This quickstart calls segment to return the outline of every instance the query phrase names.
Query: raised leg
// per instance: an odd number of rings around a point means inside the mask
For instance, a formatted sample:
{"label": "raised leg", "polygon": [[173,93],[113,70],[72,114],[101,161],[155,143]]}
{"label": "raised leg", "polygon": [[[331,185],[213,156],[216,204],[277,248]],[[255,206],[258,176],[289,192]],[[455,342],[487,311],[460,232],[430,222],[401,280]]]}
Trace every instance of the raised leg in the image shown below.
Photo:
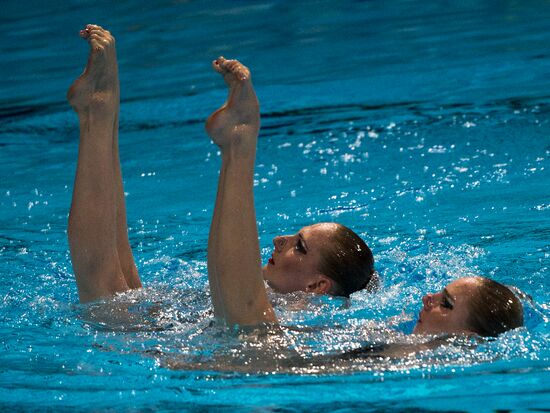
{"label": "raised leg", "polygon": [[[90,52],[88,62],[83,74],[73,83],[68,93],[68,100],[78,115],[80,127],[80,140],[76,173],[68,229],[68,233],[71,256],[81,302],[91,301],[127,290],[129,287],[119,255],[119,247],[122,247],[120,255],[124,257],[124,237],[119,236],[126,227],[126,221],[120,169],[118,161],[118,143],[116,137],[118,126],[119,92],[118,71],[114,38],[105,30],[98,26],[89,25],[79,33],[90,44]],[[125,267],[132,268],[125,260]]]}
{"label": "raised leg", "polygon": [[140,279],[129,242],[128,234],[126,210],[125,199],[119,155],[118,134],[118,127],[119,109],[117,104],[117,109],[113,132],[113,161],[115,185],[116,221],[116,230],[117,250],[120,264],[128,287],[132,289],[141,288],[142,284]]}
{"label": "raised leg", "polygon": [[229,88],[229,95],[225,104],[210,116],[206,123],[206,131],[220,148],[223,155],[215,207],[208,244],[208,267],[209,279],[215,313],[217,317],[222,318],[230,325],[253,325],[276,322],[276,318],[268,299],[261,271],[261,264],[253,192],[253,177],[257,138],[260,124],[258,101],[251,82],[249,70],[236,60],[227,60],[222,57],[213,62],[214,69],[222,75]]}

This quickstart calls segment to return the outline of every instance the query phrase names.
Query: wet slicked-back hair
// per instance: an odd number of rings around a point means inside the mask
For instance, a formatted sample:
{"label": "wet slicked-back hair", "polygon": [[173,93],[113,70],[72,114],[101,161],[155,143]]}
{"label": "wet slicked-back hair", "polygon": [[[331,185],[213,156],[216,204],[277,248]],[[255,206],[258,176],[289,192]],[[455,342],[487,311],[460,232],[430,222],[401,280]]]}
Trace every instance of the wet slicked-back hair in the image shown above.
{"label": "wet slicked-back hair", "polygon": [[508,330],[523,326],[523,308],[521,303],[517,296],[506,286],[488,278],[482,277],[476,277],[479,282],[479,287],[470,299],[470,304],[468,322],[473,332],[485,337],[494,337]]}
{"label": "wet slicked-back hair", "polygon": [[347,297],[354,292],[367,288],[369,290],[374,290],[378,288],[378,276],[374,269],[374,260],[373,255],[370,249],[366,244],[355,232],[341,224],[336,224],[336,229],[330,234],[330,240],[321,251],[321,257],[319,265],[319,270],[337,283],[338,289],[333,294]]}

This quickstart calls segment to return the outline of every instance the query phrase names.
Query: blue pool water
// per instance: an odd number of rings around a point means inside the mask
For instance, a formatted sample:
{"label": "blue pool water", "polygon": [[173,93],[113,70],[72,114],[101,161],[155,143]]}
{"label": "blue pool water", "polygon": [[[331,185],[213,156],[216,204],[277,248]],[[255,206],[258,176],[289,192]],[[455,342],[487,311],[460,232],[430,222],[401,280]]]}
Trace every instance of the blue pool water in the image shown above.
{"label": "blue pool water", "polygon": [[[48,2],[2,2],[0,52],[0,410],[86,410],[161,411],[186,410],[255,411],[495,411],[537,411],[550,408],[549,384],[550,140],[550,5],[549,1],[375,2],[285,1],[209,2],[159,1],[83,2],[73,1]],[[262,127],[258,150],[255,193],[263,259],[271,255],[271,238],[314,222],[337,221],[356,229],[372,247],[384,287],[375,295],[359,292],[348,301],[299,295],[272,296],[284,332],[248,337],[232,335],[213,325],[206,275],[206,245],[219,164],[216,148],[203,133],[203,120],[225,97],[224,85],[210,69],[210,61],[219,55],[239,58],[251,68],[262,107]],[[145,289],[120,296],[101,306],[80,306],[68,254],[66,227],[78,142],[77,120],[64,100],[67,88],[85,64],[87,50],[77,31],[87,22],[101,23],[117,36],[122,95],[120,141],[131,241]],[[477,346],[462,340],[404,358],[341,360],[333,356],[369,343],[420,341],[408,336],[424,295],[462,275],[485,275],[516,286],[532,297],[533,303],[526,303],[526,327]],[[131,320],[116,318],[119,306],[130,306]]]}

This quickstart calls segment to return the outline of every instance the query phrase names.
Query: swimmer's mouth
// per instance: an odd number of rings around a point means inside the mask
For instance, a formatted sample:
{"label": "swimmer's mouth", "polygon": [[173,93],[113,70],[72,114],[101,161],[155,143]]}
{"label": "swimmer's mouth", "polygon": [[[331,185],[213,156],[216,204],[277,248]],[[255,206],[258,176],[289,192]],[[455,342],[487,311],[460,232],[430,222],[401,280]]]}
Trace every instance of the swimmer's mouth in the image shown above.
{"label": "swimmer's mouth", "polygon": [[273,257],[270,257],[268,261],[268,264],[273,265],[275,265],[275,263],[273,259]]}

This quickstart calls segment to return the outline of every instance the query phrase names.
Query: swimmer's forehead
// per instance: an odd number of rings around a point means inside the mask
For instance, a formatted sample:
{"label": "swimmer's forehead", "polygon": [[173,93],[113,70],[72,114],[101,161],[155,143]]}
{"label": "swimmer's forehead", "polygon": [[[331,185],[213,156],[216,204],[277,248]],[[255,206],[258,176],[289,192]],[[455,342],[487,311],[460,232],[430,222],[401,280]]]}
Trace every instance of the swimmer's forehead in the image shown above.
{"label": "swimmer's forehead", "polygon": [[465,296],[469,296],[476,290],[479,285],[479,280],[475,277],[466,277],[457,280],[453,282],[448,285],[443,289],[443,293],[453,300],[459,299]]}
{"label": "swimmer's forehead", "polygon": [[302,240],[310,246],[321,245],[329,241],[330,235],[337,229],[337,225],[333,223],[321,223],[308,226],[304,227],[299,230],[297,234]]}
{"label": "swimmer's forehead", "polygon": [[336,230],[338,226],[334,223],[326,222],[328,223],[319,223],[301,228],[299,232],[300,233],[307,234],[328,233],[332,232]]}

